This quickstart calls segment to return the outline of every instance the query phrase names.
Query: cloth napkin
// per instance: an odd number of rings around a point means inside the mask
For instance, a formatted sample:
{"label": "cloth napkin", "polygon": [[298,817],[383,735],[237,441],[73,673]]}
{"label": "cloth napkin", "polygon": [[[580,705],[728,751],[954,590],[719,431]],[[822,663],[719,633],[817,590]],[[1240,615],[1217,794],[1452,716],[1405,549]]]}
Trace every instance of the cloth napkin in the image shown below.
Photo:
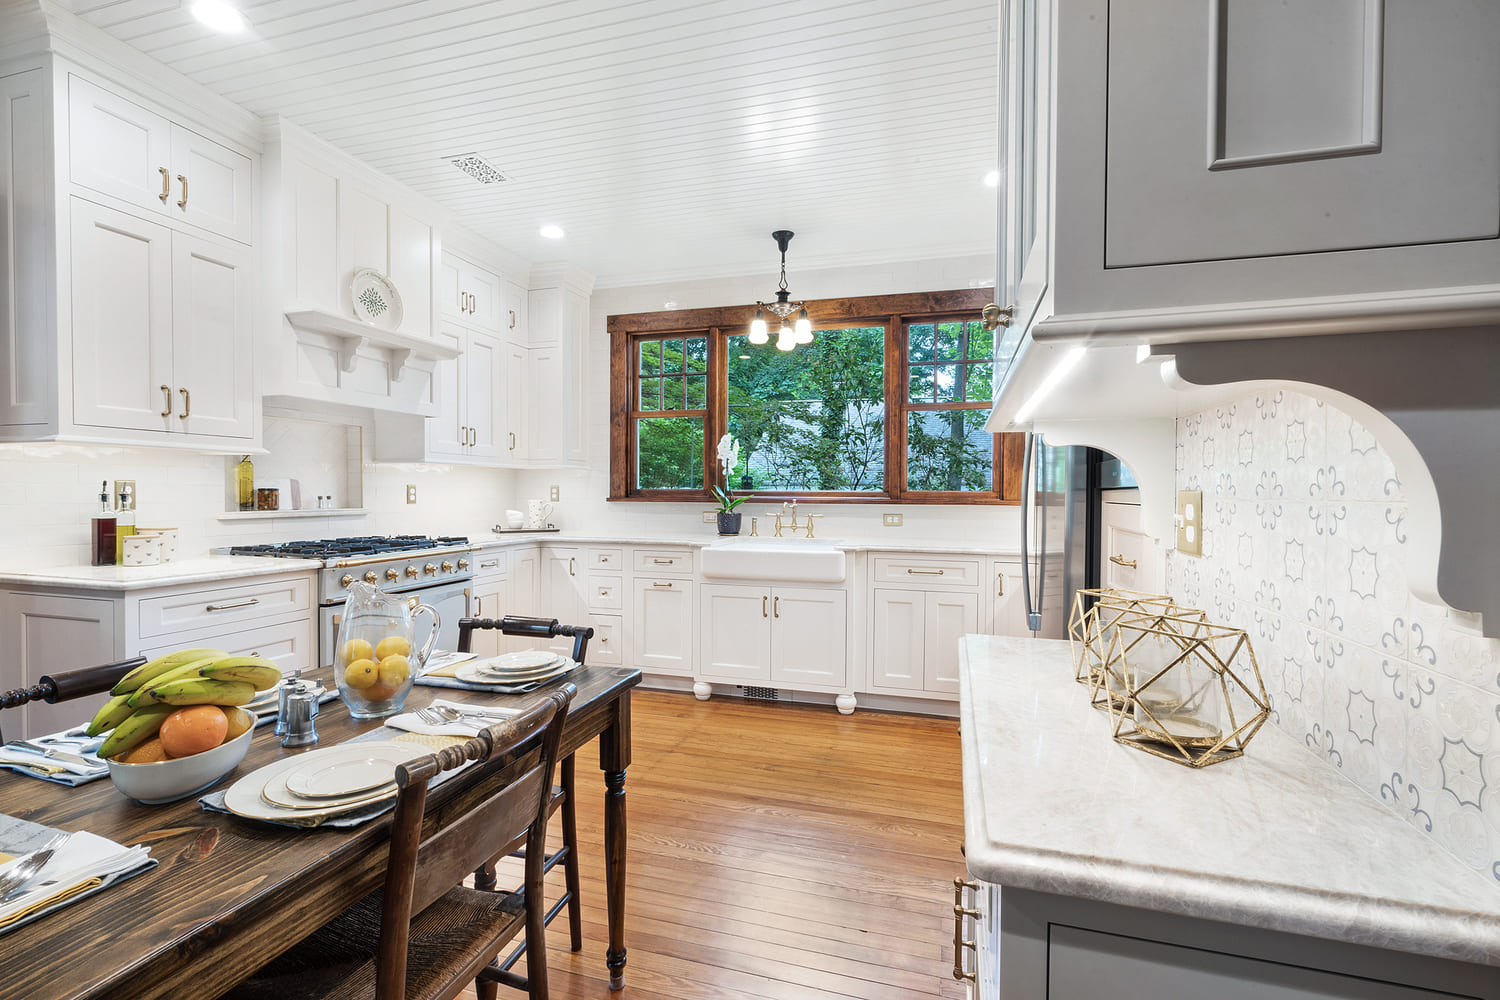
{"label": "cloth napkin", "polygon": [[85,758],[90,764],[81,764],[46,756],[36,751],[10,743],[0,747],[0,767],[31,777],[71,786],[76,786],[106,777],[108,773],[108,764],[96,756],[96,752],[104,737],[89,738],[83,735],[85,727],[76,727],[27,741]]}
{"label": "cloth napkin", "polygon": [[[66,905],[156,865],[145,845],[129,848],[86,831],[70,834],[64,843],[55,848],[52,858],[27,882],[27,892],[0,906],[0,935]],[[32,850],[42,845],[34,838],[30,838]],[[0,876],[11,866],[0,866]],[[45,833],[57,832],[39,828]]]}
{"label": "cloth napkin", "polygon": [[476,719],[436,725],[424,722],[413,712],[403,713],[387,719],[385,723],[387,727],[425,735],[438,736],[472,737],[482,729],[494,725],[503,718],[520,714],[518,709],[453,702],[437,699],[431,704],[445,706],[461,711],[474,711],[480,709],[493,714],[492,718]]}

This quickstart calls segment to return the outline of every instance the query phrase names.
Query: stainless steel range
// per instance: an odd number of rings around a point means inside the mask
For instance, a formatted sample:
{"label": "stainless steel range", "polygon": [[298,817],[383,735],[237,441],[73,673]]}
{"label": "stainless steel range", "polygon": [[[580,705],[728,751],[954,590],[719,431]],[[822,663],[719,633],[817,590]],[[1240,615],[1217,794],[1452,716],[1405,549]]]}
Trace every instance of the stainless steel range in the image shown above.
{"label": "stainless steel range", "polygon": [[[474,549],[467,538],[401,535],[356,537],[231,547],[230,554],[323,560],[317,587],[319,604],[319,663],[332,663],[348,587],[357,580],[372,584],[387,592],[409,594],[437,609],[441,622],[436,648],[451,650],[457,646],[458,621],[467,614],[472,569],[470,555]],[[418,637],[418,645],[425,640],[425,634]]]}

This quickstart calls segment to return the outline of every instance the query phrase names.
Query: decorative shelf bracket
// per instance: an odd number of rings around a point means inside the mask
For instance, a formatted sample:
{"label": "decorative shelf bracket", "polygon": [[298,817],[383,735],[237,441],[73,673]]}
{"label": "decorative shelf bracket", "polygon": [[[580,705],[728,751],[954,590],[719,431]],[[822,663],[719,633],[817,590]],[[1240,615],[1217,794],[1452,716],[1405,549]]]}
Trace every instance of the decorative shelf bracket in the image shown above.
{"label": "decorative shelf bracket", "polygon": [[359,352],[367,348],[377,348],[385,351],[388,357],[392,381],[400,381],[409,367],[419,367],[457,358],[462,351],[433,341],[396,332],[383,330],[358,321],[318,310],[298,310],[285,313],[287,320],[298,334],[312,333],[336,339],[338,365],[345,374],[353,373],[357,366]]}
{"label": "decorative shelf bracket", "polygon": [[339,368],[344,374],[353,373],[356,369],[358,352],[369,342],[367,337],[340,337],[338,348],[338,362]]}

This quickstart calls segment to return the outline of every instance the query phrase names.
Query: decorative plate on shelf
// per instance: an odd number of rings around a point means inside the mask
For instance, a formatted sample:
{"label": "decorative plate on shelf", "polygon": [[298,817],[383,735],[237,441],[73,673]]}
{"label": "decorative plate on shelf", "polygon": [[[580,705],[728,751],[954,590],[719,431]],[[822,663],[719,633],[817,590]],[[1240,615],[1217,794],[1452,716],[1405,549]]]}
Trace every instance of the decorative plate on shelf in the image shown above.
{"label": "decorative plate on shelf", "polygon": [[355,315],[360,320],[387,331],[398,331],[403,317],[403,306],[399,295],[391,280],[374,268],[360,268],[355,271],[351,283],[351,298]]}

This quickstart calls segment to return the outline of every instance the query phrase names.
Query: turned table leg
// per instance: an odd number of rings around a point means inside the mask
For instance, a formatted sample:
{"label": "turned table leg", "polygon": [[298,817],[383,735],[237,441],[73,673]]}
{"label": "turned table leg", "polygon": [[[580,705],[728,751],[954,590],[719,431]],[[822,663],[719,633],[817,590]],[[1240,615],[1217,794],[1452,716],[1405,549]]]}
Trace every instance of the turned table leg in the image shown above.
{"label": "turned table leg", "polygon": [[624,784],[630,757],[630,704],[628,691],[619,699],[615,721],[600,736],[600,765],[604,773],[606,787],[604,819],[605,865],[609,943],[606,955],[610,989],[615,992],[623,988],[626,961],[625,924],[627,822]]}

